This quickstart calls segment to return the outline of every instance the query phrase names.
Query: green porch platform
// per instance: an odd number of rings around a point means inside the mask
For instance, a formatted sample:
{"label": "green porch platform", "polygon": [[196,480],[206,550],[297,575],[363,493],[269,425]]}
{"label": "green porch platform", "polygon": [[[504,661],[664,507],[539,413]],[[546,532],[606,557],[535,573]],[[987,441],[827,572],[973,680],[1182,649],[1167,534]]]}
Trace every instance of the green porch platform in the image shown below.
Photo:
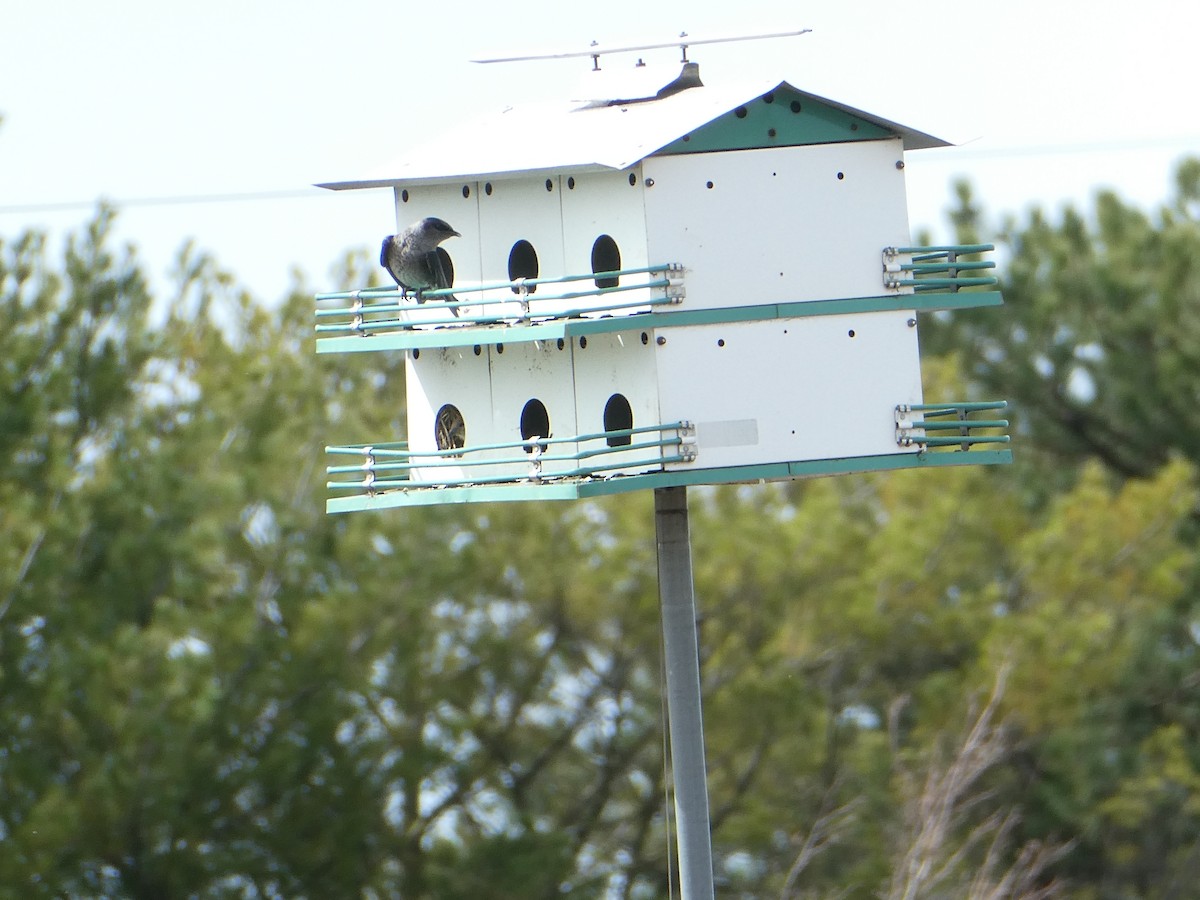
{"label": "green porch platform", "polygon": [[915,293],[699,310],[676,308],[668,312],[647,312],[598,318],[556,318],[525,324],[483,324],[427,329],[403,328],[316,338],[317,353],[367,352],[455,347],[578,338],[597,334],[687,326],[902,310],[927,312],[997,306],[1002,305],[1002,295],[998,291],[916,292]]}
{"label": "green porch platform", "polygon": [[651,472],[643,474],[556,480],[552,478],[532,481],[447,487],[427,486],[382,491],[327,499],[327,513],[337,513],[454,503],[511,502],[545,500],[575,500],[665,487],[756,482],[838,475],[861,472],[968,465],[991,465],[1012,463],[1012,452],[1006,448],[962,451],[923,451],[877,456],[772,464],[726,468]]}

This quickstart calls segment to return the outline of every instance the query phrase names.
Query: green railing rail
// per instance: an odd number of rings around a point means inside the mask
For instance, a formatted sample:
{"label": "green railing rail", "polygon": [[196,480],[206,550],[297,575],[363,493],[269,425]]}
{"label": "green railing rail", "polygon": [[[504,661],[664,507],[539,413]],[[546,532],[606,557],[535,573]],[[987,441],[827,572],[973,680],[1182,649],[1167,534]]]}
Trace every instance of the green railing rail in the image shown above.
{"label": "green railing rail", "polygon": [[[532,436],[515,441],[433,450],[414,451],[404,442],[326,446],[326,455],[355,457],[361,460],[358,464],[329,466],[326,473],[333,476],[358,475],[354,480],[334,480],[327,482],[328,490],[374,492],[388,489],[446,487],[591,477],[626,468],[659,468],[666,463],[694,461],[694,426],[686,421],[562,437]],[[508,472],[469,474],[471,469],[507,467]],[[428,478],[429,471],[447,469],[447,478]],[[577,465],[546,471],[546,464],[573,463]],[[550,448],[574,445],[579,448],[570,452],[555,452]],[[418,468],[427,476],[421,479],[412,476]],[[620,454],[620,460],[610,461],[608,457]],[[509,450],[521,452],[504,455]]]}
{"label": "green railing rail", "polygon": [[[979,402],[956,402],[941,404],[902,404],[897,406],[895,412],[897,444],[902,447],[920,446],[923,450],[951,448],[962,452],[979,445],[1010,443],[1010,435],[993,432],[1008,428],[1008,419],[982,418],[980,414],[1007,409],[1007,401],[983,401]],[[983,429],[993,433],[980,434]]]}
{"label": "green railing rail", "polygon": [[996,285],[997,279],[993,276],[982,276],[966,274],[995,268],[995,261],[960,258],[994,251],[994,244],[964,244],[959,245],[892,247],[883,250],[883,279],[885,287],[891,289],[911,287],[917,292],[943,291],[956,292],[961,288]]}
{"label": "green railing rail", "polygon": [[[684,298],[683,265],[676,263],[546,278],[528,278],[421,292],[420,299],[393,286],[316,294],[316,302],[350,301],[350,305],[318,308],[316,331],[320,334],[365,334],[439,325],[485,325],[618,312],[631,309],[677,304]],[[620,279],[657,275],[631,283],[546,294],[535,294],[537,286]],[[651,297],[631,302],[610,302],[606,298],[648,289],[655,291]],[[583,303],[565,309],[550,305],[596,297],[603,302]],[[507,290],[512,296],[481,296],[486,293]],[[442,299],[452,294],[458,302],[449,302]],[[422,315],[414,319],[410,314],[421,309]],[[481,312],[472,312],[471,307],[483,307]]]}

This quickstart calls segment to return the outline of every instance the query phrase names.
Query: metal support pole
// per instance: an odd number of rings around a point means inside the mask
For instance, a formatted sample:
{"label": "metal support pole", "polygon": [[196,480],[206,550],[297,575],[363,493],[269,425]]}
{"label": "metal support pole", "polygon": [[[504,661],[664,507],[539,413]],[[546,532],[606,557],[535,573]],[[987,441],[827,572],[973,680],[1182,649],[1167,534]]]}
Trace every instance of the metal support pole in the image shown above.
{"label": "metal support pole", "polygon": [[655,489],[655,514],[666,677],[669,732],[674,786],[679,868],[683,900],[713,900],[714,885],[702,715],[698,647],[686,486]]}

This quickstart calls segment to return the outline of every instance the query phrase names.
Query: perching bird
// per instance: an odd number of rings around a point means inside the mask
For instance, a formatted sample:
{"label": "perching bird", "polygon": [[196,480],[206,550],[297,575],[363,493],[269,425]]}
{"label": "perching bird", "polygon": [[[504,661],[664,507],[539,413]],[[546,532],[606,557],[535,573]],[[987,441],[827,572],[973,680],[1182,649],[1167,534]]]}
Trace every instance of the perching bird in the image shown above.
{"label": "perching bird", "polygon": [[[448,254],[438,245],[449,237],[462,236],[441,218],[426,217],[397,234],[384,238],[381,248],[380,265],[385,268],[401,288],[406,297],[409,291],[415,292],[418,303],[424,302],[423,291],[450,288],[453,283],[453,267]],[[447,295],[439,299],[449,302],[458,302],[455,296]],[[457,309],[452,309],[453,315],[458,315]]]}

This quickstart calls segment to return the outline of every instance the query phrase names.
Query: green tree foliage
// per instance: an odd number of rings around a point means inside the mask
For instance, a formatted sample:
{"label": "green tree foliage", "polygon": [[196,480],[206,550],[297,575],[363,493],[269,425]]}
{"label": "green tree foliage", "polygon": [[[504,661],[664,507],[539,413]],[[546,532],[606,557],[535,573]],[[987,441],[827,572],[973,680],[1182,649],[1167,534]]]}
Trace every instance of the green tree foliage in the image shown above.
{"label": "green tree foliage", "polygon": [[[1008,396],[1033,435],[1037,452],[1050,455],[1049,465],[1072,464],[1083,458],[1096,458],[1119,475],[1148,475],[1176,454],[1200,460],[1200,417],[1193,402],[1200,363],[1200,159],[1188,160],[1177,167],[1175,199],[1151,216],[1108,191],[1101,192],[1090,215],[1068,206],[1057,223],[1037,208],[1022,223],[1009,218],[994,237],[1003,261],[1004,316],[985,310],[960,314],[922,334],[926,345],[940,352],[956,351],[970,353],[969,375],[985,389]],[[960,237],[974,241],[986,227],[966,185],[958,185],[960,205],[953,218]]]}
{"label": "green tree foliage", "polygon": [[[112,212],[103,209],[54,263],[36,234],[0,246],[0,897],[665,897],[670,889],[656,573],[650,496],[581,503],[435,507],[382,514],[325,517],[321,444],[389,437],[403,432],[402,362],[390,354],[314,355],[310,292],[298,284],[278,309],[257,307],[210,258],[185,247],[170,297],[150,298],[133,252],[111,250]],[[1200,829],[1195,592],[1195,467],[1184,419],[1162,418],[1152,398],[1165,389],[1196,393],[1180,322],[1196,312],[1190,285],[1200,164],[1182,169],[1180,198],[1154,220],[1102,197],[1094,224],[1076,215],[1006,231],[1005,311],[933,323],[929,340],[946,354],[926,362],[929,396],[1008,395],[1021,427],[1013,470],[946,469],[691,491],[718,895],[728,897],[1186,896],[1196,880]],[[1155,360],[1129,348],[1136,326],[1118,311],[1178,332]],[[1063,402],[1123,434],[1100,452],[1057,412]],[[1166,425],[1153,440],[1113,413],[1122,403]],[[365,284],[368,258],[348,256],[334,279]],[[983,237],[982,216],[966,201],[957,220]],[[1112,320],[1113,336],[1087,314],[1094,305]]]}

